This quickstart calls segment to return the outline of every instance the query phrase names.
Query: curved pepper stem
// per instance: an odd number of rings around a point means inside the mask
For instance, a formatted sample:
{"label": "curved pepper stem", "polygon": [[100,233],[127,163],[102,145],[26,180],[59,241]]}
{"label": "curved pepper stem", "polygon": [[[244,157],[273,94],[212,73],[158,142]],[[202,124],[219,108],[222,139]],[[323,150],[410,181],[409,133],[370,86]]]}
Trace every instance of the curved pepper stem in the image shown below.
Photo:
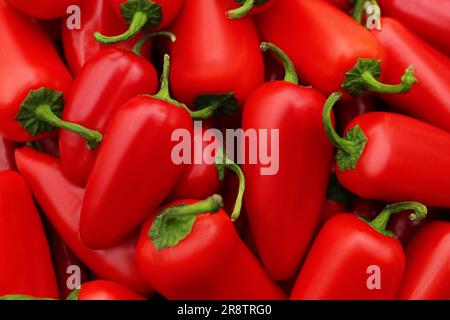
{"label": "curved pepper stem", "polygon": [[170,42],[175,42],[176,40],[176,36],[172,32],[166,31],[158,31],[160,32],[155,32],[146,34],[141,37],[136,43],[133,47],[132,50],[134,53],[140,56],[140,52],[141,52],[143,46],[148,40],[158,36],[163,36],[167,37],[172,41]]}
{"label": "curved pepper stem", "polygon": [[416,202],[401,202],[399,203],[387,205],[379,215],[373,220],[369,224],[380,233],[388,236],[395,237],[395,234],[388,230],[386,230],[389,221],[392,214],[395,214],[410,210],[415,211],[409,217],[411,221],[421,220],[425,218],[427,214],[427,207],[420,203]]}
{"label": "curved pepper stem", "polygon": [[406,93],[410,91],[413,84],[417,83],[417,79],[414,74],[414,70],[413,65],[406,69],[404,74],[401,79],[401,83],[395,85],[385,84],[379,81],[381,74],[381,64],[380,60],[366,59],[359,58],[355,66],[345,74],[345,79],[342,85],[342,87],[354,97],[357,97],[365,94],[370,91],[385,94],[391,94]]}
{"label": "curved pepper stem", "polygon": [[242,6],[235,9],[231,10],[226,13],[227,17],[231,19],[237,19],[241,18],[245,16],[250,12],[254,5],[255,1],[256,0],[245,0],[242,5]]}
{"label": "curved pepper stem", "polygon": [[142,30],[150,29],[159,25],[162,19],[162,10],[161,6],[150,0],[127,0],[127,2],[121,5],[122,16],[130,25],[127,31],[119,35],[113,36],[107,36],[103,35],[99,32],[94,32],[94,37],[96,41],[102,44],[111,44],[126,41],[132,38]]}
{"label": "curved pepper stem", "polygon": [[297,73],[294,65],[292,61],[280,48],[275,45],[271,43],[266,42],[262,42],[260,48],[261,46],[261,50],[265,52],[269,50],[273,52],[282,62],[284,66],[285,72],[285,76],[284,81],[295,84],[299,85],[299,81]]}
{"label": "curved pepper stem", "polygon": [[357,0],[355,1],[353,17],[358,23],[362,23],[362,17],[364,9],[365,4],[368,2],[369,2],[373,5],[378,5],[377,1],[375,0]]}
{"label": "curved pepper stem", "polygon": [[55,128],[61,128],[72,132],[82,137],[86,142],[89,149],[96,149],[101,142],[103,138],[102,134],[97,131],[89,129],[78,124],[64,121],[60,118],[61,116],[63,107],[62,92],[55,91],[44,87],[37,90],[31,90],[27,97],[22,104],[16,117],[16,120],[20,122],[23,128],[33,136],[34,136],[47,131],[51,131]]}
{"label": "curved pepper stem", "polygon": [[220,147],[216,156],[215,163],[216,168],[218,171],[220,180],[223,181],[225,176],[225,169],[229,169],[233,171],[237,175],[239,179],[239,187],[238,192],[232,214],[231,215],[231,219],[234,223],[239,217],[241,212],[242,206],[243,198],[245,191],[246,185],[245,176],[240,166],[235,163],[227,157],[225,151]]}
{"label": "curved pepper stem", "polygon": [[344,138],[340,137],[334,128],[331,115],[332,108],[338,100],[342,97],[342,93],[335,92],[327,99],[323,111],[323,119],[325,130],[331,142],[338,150],[336,157],[337,162],[340,170],[355,169],[358,161],[361,156],[367,142],[367,138],[361,128],[358,126],[351,128],[346,134]]}
{"label": "curved pepper stem", "polygon": [[154,220],[148,232],[148,235],[155,246],[159,250],[175,246],[184,239],[191,233],[194,224],[198,215],[209,213],[217,213],[223,206],[223,198],[219,195],[213,195],[205,200],[187,205],[180,205],[167,208],[162,211]]}

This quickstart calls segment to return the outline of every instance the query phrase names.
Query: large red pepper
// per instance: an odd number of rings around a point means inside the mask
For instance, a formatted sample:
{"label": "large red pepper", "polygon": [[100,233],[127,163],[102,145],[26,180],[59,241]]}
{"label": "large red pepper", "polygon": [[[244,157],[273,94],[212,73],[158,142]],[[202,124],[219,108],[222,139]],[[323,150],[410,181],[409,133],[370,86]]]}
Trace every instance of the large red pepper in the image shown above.
{"label": "large red pepper", "polygon": [[0,296],[11,294],[22,294],[43,297],[57,298],[59,296],[49,248],[40,217],[33,201],[31,194],[22,178],[16,173],[12,171],[1,171],[0,176],[0,275]]}
{"label": "large red pepper", "polygon": [[[362,95],[369,91],[378,91],[391,93],[406,92],[416,80],[411,69],[408,69],[402,79],[402,83],[394,86],[382,84],[378,80],[381,74],[380,62],[384,57],[384,52],[382,47],[370,33],[345,13],[323,0],[306,1],[302,0],[284,0],[277,2],[267,11],[257,16],[257,25],[263,39],[275,43],[291,57],[297,69],[307,82],[316,89],[327,95],[337,91],[345,92],[345,98]],[[293,34],[298,40],[293,40]]]}
{"label": "large red pepper", "polygon": [[408,209],[416,211],[410,218],[415,219],[423,219],[427,212],[426,207],[418,203],[405,202],[387,206],[375,219],[370,222],[362,219],[353,214],[338,214],[327,222],[315,240],[297,279],[290,298],[304,300],[341,300],[345,299],[366,300],[390,300],[395,299],[401,283],[405,267],[405,255],[399,241],[392,232],[385,229],[391,215]]}
{"label": "large red pepper", "polygon": [[184,0],[109,0],[112,7],[116,12],[118,17],[123,18],[129,25],[130,23],[128,30],[119,35],[113,36],[108,36],[98,32],[94,33],[94,36],[97,41],[104,44],[108,44],[126,41],[134,37],[140,30],[153,30],[166,28],[175,18],[183,5]]}
{"label": "large red pepper", "polygon": [[419,82],[406,94],[382,95],[382,98],[388,102],[394,109],[444,129],[450,132],[450,59],[444,55],[438,52],[423,41],[397,21],[391,18],[385,18],[381,19],[382,27],[381,31],[373,31],[372,33],[386,50],[386,55],[382,65],[382,78],[386,81],[394,81],[402,74],[402,70],[410,64],[414,64],[414,70]]}
{"label": "large red pepper", "polygon": [[7,170],[15,170],[16,167],[14,157],[14,151],[16,147],[16,144],[7,140],[2,137],[0,137],[0,171]]}
{"label": "large red pepper", "polygon": [[[155,94],[158,84],[158,77],[155,69],[151,63],[139,55],[138,51],[140,42],[135,53],[129,50],[113,48],[102,50],[89,61],[81,71],[74,82],[63,113],[63,119],[70,122],[75,122],[104,133],[112,118],[124,103],[140,94]],[[60,134],[60,144],[61,162],[67,176],[74,182],[81,186],[85,186],[94,165],[98,150],[89,150],[81,137],[69,131],[62,130]]]}
{"label": "large red pepper", "polygon": [[[64,23],[62,29],[62,40],[65,58],[70,69],[75,76],[78,73],[83,65],[92,57],[96,55],[105,46],[97,42],[92,35],[97,31],[110,34],[120,33],[126,30],[127,26],[125,22],[118,18],[116,14],[109,4],[109,0],[80,0],[79,4],[82,14],[82,20],[81,29],[68,29]],[[127,49],[131,49],[136,42],[136,38],[129,41],[119,43],[113,46]],[[148,56],[150,46],[146,46],[142,52],[142,56]]]}
{"label": "large red pepper", "polygon": [[82,189],[72,184],[65,178],[60,164],[56,159],[27,147],[16,151],[16,159],[19,170],[30,187],[36,199],[42,208],[45,214],[67,245],[96,275],[125,285],[143,294],[148,294],[151,290],[145,282],[136,266],[134,258],[135,252],[135,241],[134,237],[106,250],[93,250],[88,248],[82,243],[79,232],[81,203],[84,193]]}
{"label": "large red pepper", "polygon": [[344,139],[337,134],[332,126],[330,112],[334,104],[342,96],[339,92],[330,96],[325,106],[323,115],[325,127],[330,139],[338,149],[336,171],[339,182],[347,189],[363,198],[391,202],[401,201],[407,199],[420,202],[430,206],[450,208],[450,199],[446,191],[450,189],[450,175],[443,174],[450,165],[450,154],[440,150],[450,150],[450,134],[440,129],[415,119],[402,115],[383,112],[369,113],[356,118],[348,125]]}
{"label": "large red pepper", "polygon": [[435,221],[423,227],[414,237],[408,245],[406,249],[406,269],[405,274],[398,298],[400,299],[419,300],[450,300],[450,253],[449,249],[450,239],[450,223],[445,221]]}
{"label": "large red pepper", "polygon": [[44,19],[53,19],[62,17],[67,14],[67,9],[69,6],[78,4],[79,0],[4,0],[9,4],[22,12],[27,15],[35,18]]}
{"label": "large red pepper", "polygon": [[4,1],[0,0],[0,37],[2,41],[2,48],[0,52],[0,73],[4,76],[0,77],[0,89],[2,93],[0,97],[0,134],[9,140],[21,142],[37,140],[49,135],[47,131],[53,128],[34,122],[26,123],[31,134],[24,129],[15,119],[24,100],[28,97],[26,105],[46,103],[46,99],[38,94],[33,97],[29,96],[30,90],[36,90],[45,87],[58,91],[55,100],[61,100],[61,92],[67,94],[72,81],[69,72],[64,65],[52,43],[39,24],[24,16],[7,5]]}
{"label": "large red pepper", "polygon": [[149,283],[153,286],[165,297],[172,300],[221,299],[284,299],[284,294],[268,276],[257,260],[239,238],[229,217],[221,208],[223,204],[221,196],[215,195],[203,201],[187,200],[177,201],[164,208],[156,211],[143,225],[137,247],[136,259],[141,270]]}
{"label": "large red pepper", "polygon": [[248,14],[252,15],[257,14],[266,10],[276,1],[280,0],[229,0],[236,2],[236,7],[238,4],[241,5],[227,12],[227,16],[231,19],[238,19],[243,17]]}
{"label": "large red pepper", "polygon": [[450,43],[449,39],[450,31],[450,19],[449,15],[450,9],[450,1],[446,0],[438,1],[408,0],[407,4],[401,0],[376,0],[380,6],[382,14],[396,19],[412,30],[426,41],[444,53],[450,56]]}
{"label": "large red pepper", "polygon": [[250,223],[260,255],[266,269],[274,280],[286,280],[294,276],[306,251],[318,221],[321,208],[325,198],[333,153],[333,149],[324,132],[321,117],[321,111],[325,98],[321,93],[313,89],[299,86],[293,63],[274,45],[263,43],[261,48],[273,50],[281,57],[286,68],[286,81],[277,81],[264,84],[252,94],[245,105],[242,124],[244,132],[251,130],[268,130],[267,137],[273,136],[272,130],[279,129],[279,141],[268,142],[268,154],[275,155],[274,149],[279,146],[278,172],[266,174],[267,165],[260,163],[250,165],[249,148],[246,144],[246,159],[243,168],[247,182],[245,202]]}
{"label": "large red pepper", "polygon": [[202,100],[216,100],[215,94],[232,93],[242,107],[249,94],[264,82],[264,67],[262,54],[259,49],[259,38],[251,17],[235,20],[227,19],[224,12],[234,6],[233,1],[227,0],[191,0],[186,2],[174,25],[170,29],[177,35],[177,41],[171,44],[170,51],[173,62],[170,75],[172,87],[175,98],[191,107],[201,107]]}

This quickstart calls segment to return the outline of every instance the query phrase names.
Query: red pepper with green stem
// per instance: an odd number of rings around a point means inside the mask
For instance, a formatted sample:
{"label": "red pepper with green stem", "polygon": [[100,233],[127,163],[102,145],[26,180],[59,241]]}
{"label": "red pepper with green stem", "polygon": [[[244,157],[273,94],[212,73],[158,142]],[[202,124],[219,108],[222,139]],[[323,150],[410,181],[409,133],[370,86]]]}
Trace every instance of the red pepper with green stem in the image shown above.
{"label": "red pepper with green stem", "polygon": [[264,82],[264,67],[262,54],[259,49],[259,37],[251,17],[231,21],[223,13],[234,6],[233,0],[191,0],[186,2],[183,9],[170,30],[177,35],[177,41],[170,46],[170,51],[173,62],[171,70],[171,81],[173,93],[176,99],[191,107],[201,108],[203,100],[213,100],[222,99],[216,94],[232,93],[241,107],[251,92]]}
{"label": "red pepper with green stem", "polygon": [[399,21],[426,41],[450,57],[450,43],[448,39],[450,32],[450,1],[446,0],[437,2],[435,1],[409,0],[406,6],[403,0],[377,0],[383,15],[391,17]]}
{"label": "red pepper with green stem", "polygon": [[[390,93],[408,92],[415,80],[412,69],[407,69],[400,85],[387,85],[379,82],[381,72],[380,63],[384,58],[384,50],[375,38],[365,29],[345,13],[323,0],[310,1],[296,0],[283,0],[275,3],[268,11],[258,15],[256,19],[258,29],[263,39],[277,44],[293,61],[297,69],[307,82],[326,95],[339,91],[345,94],[344,99],[349,100],[351,96],[359,96],[371,91]],[[292,41],[292,34],[298,37],[299,41]],[[398,81],[401,75],[393,81]]]}
{"label": "red pepper with green stem", "polygon": [[391,215],[406,210],[415,210],[410,219],[422,219],[426,216],[427,208],[419,203],[409,202],[388,205],[373,221],[366,221],[353,214],[338,214],[328,221],[318,235],[313,244],[297,279],[290,297],[293,300],[392,300],[396,298],[404,274],[405,264],[405,255],[399,241],[391,231],[385,229]]}
{"label": "red pepper with green stem", "polygon": [[15,170],[16,168],[14,157],[14,151],[16,147],[15,143],[9,141],[2,137],[0,137],[0,171],[9,170]]}
{"label": "red pepper with green stem", "polygon": [[276,280],[286,280],[292,277],[297,271],[319,220],[320,212],[326,193],[333,153],[333,149],[323,129],[321,113],[325,97],[318,91],[298,85],[298,79],[293,64],[281,50],[269,43],[262,43],[261,48],[266,51],[271,50],[281,59],[285,66],[286,72],[285,81],[277,81],[264,84],[251,95],[244,108],[242,127],[245,133],[249,130],[279,130],[279,141],[268,142],[268,154],[274,155],[279,146],[278,172],[263,174],[267,166],[261,163],[250,164],[248,152],[249,146],[244,144],[246,157],[243,169],[247,182],[245,201],[248,217],[257,246],[264,265],[271,277]]}
{"label": "red pepper with green stem", "polygon": [[[174,152],[178,144],[174,135],[177,132],[189,133],[192,137],[193,127],[192,119],[203,119],[214,114],[223,104],[218,102],[204,109],[191,113],[185,105],[181,104],[170,97],[168,79],[170,59],[166,54],[160,92],[154,96],[139,96],[126,103],[116,114],[111,122],[86,188],[86,192],[81,213],[80,230],[83,241],[87,246],[95,249],[106,248],[116,243],[133,231],[167,196],[184,169],[182,157]],[[227,100],[229,96],[223,95],[222,100]]]}
{"label": "red pepper with green stem", "polygon": [[[114,34],[124,32],[128,27],[126,23],[118,17],[109,4],[109,0],[80,0],[79,6],[82,13],[82,22],[81,29],[70,29],[66,27],[65,22],[62,26],[62,40],[64,51],[64,55],[68,65],[73,75],[77,75],[80,70],[89,59],[97,54],[105,46],[97,42],[92,35],[95,31],[99,31],[103,33]],[[136,42],[138,37],[137,38],[110,46],[126,49],[132,49]],[[147,58],[150,54],[150,43],[147,43],[140,53]]]}
{"label": "red pepper with green stem", "polygon": [[32,17],[42,19],[53,19],[62,17],[67,14],[67,8],[72,5],[77,5],[80,0],[5,0],[8,4],[25,14]]}
{"label": "red pepper with green stem", "polygon": [[[158,84],[158,78],[155,68],[150,62],[139,55],[139,49],[148,38],[157,35],[166,35],[175,39],[173,34],[162,32],[149,34],[140,39],[133,51],[115,48],[110,48],[102,50],[89,61],[81,71],[73,83],[72,89],[65,106],[62,118],[66,121],[78,123],[82,125],[105,133],[106,129],[117,112],[127,101],[141,94],[155,94]],[[80,136],[68,131],[60,131],[60,143],[61,163],[68,178],[80,186],[85,186],[94,165],[99,150],[89,150]]]}
{"label": "red pepper with green stem", "polygon": [[227,16],[231,19],[238,19],[243,17],[247,15],[252,15],[257,14],[266,10],[276,1],[280,0],[230,0],[237,2],[235,3],[240,4],[240,6],[227,12]]}
{"label": "red pepper with green stem", "polygon": [[136,238],[132,237],[106,250],[91,250],[83,244],[80,237],[80,213],[84,190],[76,186],[65,178],[60,163],[56,159],[27,147],[16,151],[16,159],[19,170],[29,186],[34,196],[49,220],[67,245],[97,276],[120,283],[144,295],[149,294],[152,290],[145,282],[135,263],[135,252]]}
{"label": "red pepper with green stem", "polygon": [[329,137],[338,150],[336,158],[336,172],[339,182],[348,190],[363,198],[391,202],[401,201],[407,199],[420,202],[430,206],[450,208],[450,200],[446,190],[450,190],[450,176],[443,174],[450,165],[450,154],[439,151],[450,149],[450,134],[440,129],[415,119],[397,114],[382,112],[369,113],[355,118],[347,128],[344,138],[340,137],[333,128],[331,118],[331,112],[333,105],[341,98],[341,93],[334,93],[328,99],[323,111],[324,126]]}
{"label": "red pepper with green stem", "polygon": [[175,300],[220,300],[231,299],[248,300],[262,299],[266,300],[285,299],[284,294],[268,276],[257,260],[239,238],[229,217],[222,208],[222,197],[215,195],[203,201],[189,200],[178,201],[156,211],[143,225],[137,247],[136,259],[141,270],[149,283],[157,289],[165,298]]}
{"label": "red pepper with green stem", "polygon": [[43,297],[57,298],[59,295],[50,253],[49,247],[39,215],[27,186],[20,175],[12,171],[0,171],[0,251],[1,255],[0,264],[0,296],[10,294],[22,294]]}
{"label": "red pepper with green stem", "polygon": [[115,36],[106,36],[99,32],[94,32],[94,37],[99,43],[106,44],[110,44],[129,40],[135,36],[141,31],[148,30],[158,30],[166,28],[175,18],[183,5],[184,0],[109,0],[111,6],[116,12],[117,16],[125,20],[130,25],[127,31]]}
{"label": "red pepper with green stem", "polygon": [[450,241],[450,223],[445,221],[436,221],[430,223],[422,228],[413,238],[406,248],[406,269],[401,288],[399,292],[398,298],[405,300],[450,300],[450,253],[449,249]]}
{"label": "red pepper with green stem", "polygon": [[450,132],[450,59],[438,52],[419,38],[409,30],[392,18],[382,18],[382,27],[381,31],[371,31],[375,37],[385,49],[386,55],[382,63],[382,78],[386,81],[392,81],[402,73],[402,69],[406,67],[410,64],[414,64],[414,69],[419,81],[407,94],[381,95],[381,98],[386,101],[396,110],[441,128]]}

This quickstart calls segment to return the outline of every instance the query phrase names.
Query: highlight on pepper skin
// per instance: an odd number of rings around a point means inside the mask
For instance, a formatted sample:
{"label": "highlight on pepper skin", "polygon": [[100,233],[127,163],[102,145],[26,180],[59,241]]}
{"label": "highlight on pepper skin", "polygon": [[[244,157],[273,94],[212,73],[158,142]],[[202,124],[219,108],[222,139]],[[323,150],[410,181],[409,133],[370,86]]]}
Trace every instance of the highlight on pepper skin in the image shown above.
{"label": "highlight on pepper skin", "polygon": [[[168,300],[178,316],[212,317],[222,315],[264,316],[281,314],[277,301],[288,300],[289,312],[302,312],[299,300],[450,300],[450,174],[450,20],[450,0],[434,1],[419,0],[227,0],[0,0],[0,253],[0,300],[137,300],[155,304]],[[220,310],[212,303],[227,301]],[[182,303],[197,300],[209,304]]]}

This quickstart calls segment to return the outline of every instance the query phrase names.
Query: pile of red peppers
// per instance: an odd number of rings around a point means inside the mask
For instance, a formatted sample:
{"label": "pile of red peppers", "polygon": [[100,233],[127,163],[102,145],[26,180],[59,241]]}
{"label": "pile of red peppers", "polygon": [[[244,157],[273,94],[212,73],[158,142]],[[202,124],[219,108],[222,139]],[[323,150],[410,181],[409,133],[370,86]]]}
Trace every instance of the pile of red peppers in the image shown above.
{"label": "pile of red peppers", "polygon": [[[450,300],[450,0],[433,1],[411,0],[283,0],[0,0],[0,300],[355,300]],[[194,152],[181,155],[191,161],[175,162],[176,132],[185,132],[192,138],[186,145],[210,150],[213,161],[198,161]],[[277,160],[277,170],[266,175],[267,165],[251,145],[251,132],[278,132],[263,151]],[[218,137],[232,131],[241,133],[232,149],[223,144]]]}

